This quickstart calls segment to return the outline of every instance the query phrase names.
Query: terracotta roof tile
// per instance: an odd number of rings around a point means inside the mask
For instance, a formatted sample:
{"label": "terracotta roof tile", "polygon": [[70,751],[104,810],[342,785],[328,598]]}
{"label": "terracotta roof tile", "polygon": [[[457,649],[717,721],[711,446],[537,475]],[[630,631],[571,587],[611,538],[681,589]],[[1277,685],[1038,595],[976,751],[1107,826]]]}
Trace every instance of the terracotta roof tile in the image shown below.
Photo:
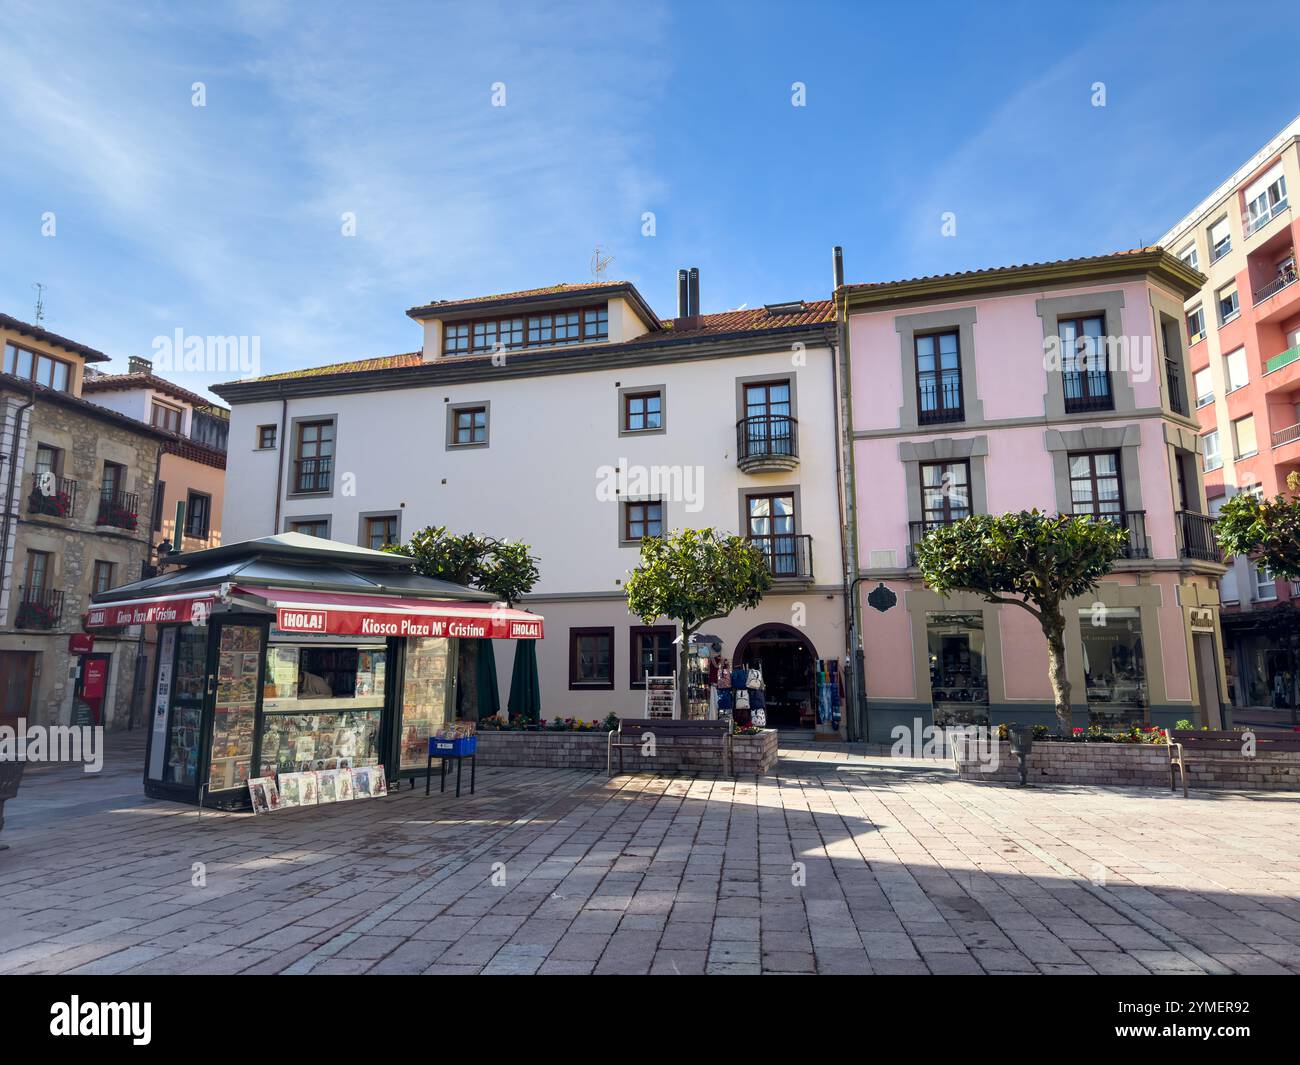
{"label": "terracotta roof tile", "polygon": [[173,397],[200,407],[210,407],[215,405],[212,400],[183,388],[167,379],[151,373],[140,372],[121,374],[97,374],[93,376],[87,375],[83,380],[83,393],[121,390],[144,389],[151,389],[169,394]]}
{"label": "terracotta roof tile", "polygon": [[265,381],[337,374],[358,373],[420,364],[422,357],[420,352],[408,353],[362,359],[299,369],[261,376],[255,380]]}
{"label": "terracotta roof tile", "polygon": [[1019,264],[943,274],[927,275],[911,278],[886,281],[849,284],[842,286],[842,291],[859,291],[886,288],[896,285],[908,285],[917,283],[980,277],[989,277],[1023,270],[1072,264],[1083,264],[1100,262],[1134,255],[1151,254],[1164,250],[1157,246],[1149,246],[1099,255],[1042,262]]}
{"label": "terracotta roof tile", "polygon": [[41,327],[15,318],[6,314],[0,313],[0,327],[10,329],[39,341],[54,344],[81,355],[87,362],[102,362],[111,361],[110,357],[102,352],[48,331]]}

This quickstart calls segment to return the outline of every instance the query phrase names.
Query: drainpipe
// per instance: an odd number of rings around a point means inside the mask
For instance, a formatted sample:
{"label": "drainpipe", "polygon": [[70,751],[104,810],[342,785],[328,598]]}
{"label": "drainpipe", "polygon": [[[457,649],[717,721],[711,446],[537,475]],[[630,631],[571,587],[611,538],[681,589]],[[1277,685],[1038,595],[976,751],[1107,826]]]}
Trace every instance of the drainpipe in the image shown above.
{"label": "drainpipe", "polygon": [[280,528],[281,504],[285,457],[287,446],[285,436],[287,417],[287,398],[283,392],[283,385],[281,385],[282,399],[282,407],[278,440],[279,456],[277,463],[277,476],[272,535],[279,534]]}
{"label": "drainpipe", "polygon": [[[36,397],[33,383],[27,402],[18,407],[14,415],[14,428],[11,452],[9,456],[9,480],[3,517],[3,533],[0,537],[0,581],[11,563],[9,557],[9,537],[15,515],[14,491],[16,484],[18,455],[23,418],[27,411],[34,406]],[[7,624],[13,612],[15,587],[11,577],[10,584],[9,611],[5,619]]]}
{"label": "drainpipe", "polygon": [[857,591],[859,580],[858,537],[853,436],[851,361],[847,322],[847,303],[842,294],[842,260],[836,255],[836,290],[834,296],[839,337],[838,390],[842,429],[840,443],[843,453],[844,474],[842,479],[844,559],[846,570],[846,618],[849,628],[849,649],[854,668],[855,690],[855,713],[850,719],[855,726],[850,732],[850,740],[867,741],[866,684],[860,601]]}

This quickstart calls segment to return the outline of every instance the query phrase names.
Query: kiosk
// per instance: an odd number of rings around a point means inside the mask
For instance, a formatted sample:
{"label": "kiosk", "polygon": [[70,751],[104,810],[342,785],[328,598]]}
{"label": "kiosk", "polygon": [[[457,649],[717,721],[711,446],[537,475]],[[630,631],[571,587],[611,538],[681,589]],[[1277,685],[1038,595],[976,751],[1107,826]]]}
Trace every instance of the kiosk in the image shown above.
{"label": "kiosk", "polygon": [[460,639],[541,639],[544,618],[494,601],[491,594],[415,574],[411,558],[290,532],[167,558],[168,573],[96,594],[84,620],[89,633],[140,625],[159,625],[158,654],[152,686],[144,787],[150,796],[232,809],[250,808],[249,779],[298,772],[383,765],[389,781],[425,772],[431,734],[454,718],[457,646]]}

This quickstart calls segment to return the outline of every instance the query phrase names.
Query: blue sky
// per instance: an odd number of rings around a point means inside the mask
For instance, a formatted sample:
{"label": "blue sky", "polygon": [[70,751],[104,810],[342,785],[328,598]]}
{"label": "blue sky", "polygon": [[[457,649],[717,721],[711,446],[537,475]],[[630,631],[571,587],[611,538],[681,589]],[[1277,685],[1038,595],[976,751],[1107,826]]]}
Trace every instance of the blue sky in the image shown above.
{"label": "blue sky", "polygon": [[[1300,86],[1291,60],[1300,13],[1271,9],[1264,23],[1223,4],[524,3],[116,5],[9,1],[0,10],[0,311],[31,320],[37,280],[46,284],[46,327],[114,355],[147,354],[160,334],[260,336],[263,372],[416,349],[421,334],[404,309],[431,300],[587,279],[595,244],[616,256],[608,275],[633,280],[660,314],[673,314],[675,269],[699,265],[705,312],[828,294],[832,244],[845,246],[848,281],[868,281],[1105,252],[1150,243],[1300,110]],[[956,237],[941,236],[943,212],[956,214]],[[792,83],[806,85],[806,107],[792,107]],[[1106,107],[1092,107],[1092,84],[1105,83]],[[206,85],[206,107],[191,105],[193,82]],[[492,107],[493,83],[505,83],[506,107]],[[343,213],[356,214],[356,236],[341,235]],[[641,235],[645,211],[655,212],[655,236]],[[55,236],[41,235],[44,213],[55,213]]]}

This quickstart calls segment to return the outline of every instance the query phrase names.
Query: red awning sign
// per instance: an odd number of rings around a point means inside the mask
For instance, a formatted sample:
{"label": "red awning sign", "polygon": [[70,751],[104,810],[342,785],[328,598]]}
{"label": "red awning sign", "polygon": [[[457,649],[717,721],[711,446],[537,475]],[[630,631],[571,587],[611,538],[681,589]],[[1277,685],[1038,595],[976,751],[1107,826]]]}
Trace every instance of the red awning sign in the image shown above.
{"label": "red awning sign", "polygon": [[210,591],[196,596],[176,596],[150,600],[144,600],[92,605],[87,612],[84,627],[88,629],[109,628],[137,625],[205,622],[216,600]]}

